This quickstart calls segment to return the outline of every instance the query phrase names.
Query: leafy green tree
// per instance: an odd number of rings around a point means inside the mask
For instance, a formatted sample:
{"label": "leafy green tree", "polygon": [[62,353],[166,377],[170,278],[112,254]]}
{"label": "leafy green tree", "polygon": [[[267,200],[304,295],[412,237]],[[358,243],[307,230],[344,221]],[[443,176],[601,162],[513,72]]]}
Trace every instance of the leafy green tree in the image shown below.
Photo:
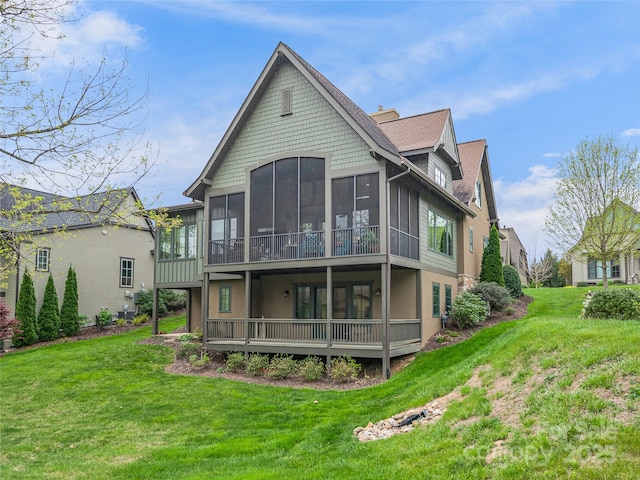
{"label": "leafy green tree", "polygon": [[80,324],[78,308],[78,291],[76,274],[74,269],[70,266],[68,271],[60,314],[60,319],[63,335],[68,336],[76,335],[80,329]]}
{"label": "leafy green tree", "polygon": [[13,339],[13,346],[20,347],[34,344],[38,342],[38,329],[36,311],[36,299],[34,286],[29,271],[24,271],[16,307],[16,318],[20,321],[19,329],[23,332]]}
{"label": "leafy green tree", "polygon": [[49,341],[54,340],[59,337],[60,323],[60,313],[58,305],[58,298],[52,275],[49,275],[44,294],[42,305],[38,313],[39,341]]}
{"label": "leafy green tree", "polygon": [[500,251],[500,245],[499,234],[497,229],[494,224],[491,229],[488,245],[483,251],[481,267],[480,280],[482,282],[494,282],[501,286],[505,285],[502,266],[502,261]]}
{"label": "leafy green tree", "polygon": [[[585,139],[569,154],[560,160],[556,167],[556,182],[553,202],[548,209],[544,228],[555,245],[582,261],[595,260],[602,265],[636,249],[640,238],[640,229],[636,228],[640,221],[640,165],[639,150],[620,143],[615,136],[600,136],[592,140]],[[607,268],[602,268],[603,287],[608,288]]]}

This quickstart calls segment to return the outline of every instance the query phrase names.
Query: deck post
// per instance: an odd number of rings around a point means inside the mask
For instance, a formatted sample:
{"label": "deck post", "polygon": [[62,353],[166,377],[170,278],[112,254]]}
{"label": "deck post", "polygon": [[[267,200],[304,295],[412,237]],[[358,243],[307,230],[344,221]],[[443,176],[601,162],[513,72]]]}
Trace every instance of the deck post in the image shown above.
{"label": "deck post", "polygon": [[201,301],[202,303],[202,312],[201,316],[203,337],[203,342],[207,342],[207,321],[209,310],[209,305],[210,301],[209,297],[210,293],[210,273],[205,272],[203,276],[203,280],[202,297]]}
{"label": "deck post", "polygon": [[389,343],[390,339],[389,309],[390,291],[390,266],[387,264],[381,264],[382,293],[381,297],[382,307],[382,320],[383,324],[382,335],[382,371],[386,378],[390,378],[390,347]]}
{"label": "deck post", "polygon": [[251,273],[248,269],[245,273],[245,326],[244,330],[245,342],[245,352],[247,351],[246,347],[249,341],[249,321],[251,310],[251,284],[252,278]]}

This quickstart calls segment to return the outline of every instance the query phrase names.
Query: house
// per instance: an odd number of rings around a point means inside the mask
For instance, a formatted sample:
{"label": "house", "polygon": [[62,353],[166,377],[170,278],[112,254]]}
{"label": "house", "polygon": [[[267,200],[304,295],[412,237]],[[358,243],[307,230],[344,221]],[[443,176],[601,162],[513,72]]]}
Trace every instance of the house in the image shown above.
{"label": "house", "polygon": [[[204,346],[211,350],[331,356],[347,355],[381,359],[383,371],[389,374],[390,358],[420,350],[428,338],[441,328],[441,316],[459,290],[459,277],[478,273],[462,271],[467,267],[461,245],[470,224],[484,234],[490,226],[471,223],[474,218],[497,218],[496,213],[458,199],[453,184],[465,177],[449,109],[402,119],[393,108],[368,115],[287,45],[280,42],[202,172],[184,194],[194,202],[168,209],[169,215],[182,217],[184,226],[158,234],[154,299],[159,288],[184,288],[188,293],[188,328],[202,328]],[[474,184],[481,179],[485,204],[493,202],[485,147],[472,174]]]}
{"label": "house", "polygon": [[[572,268],[572,279],[573,285],[584,283],[594,285],[603,281],[604,274],[602,261],[590,257],[586,251],[599,250],[601,237],[606,237],[607,245],[611,247],[613,259],[606,261],[606,275],[608,280],[629,284],[640,284],[640,212],[619,200],[615,200],[606,210],[604,215],[596,216],[588,220],[585,230],[596,232],[592,236],[584,235],[581,239],[569,252]],[[620,230],[622,234],[610,233]],[[606,218],[604,224],[599,220]]]}
{"label": "house", "polygon": [[511,265],[516,269],[519,275],[522,285],[528,285],[530,281],[530,276],[528,262],[527,252],[513,227],[504,227],[499,229],[500,237],[500,248],[503,265]]}
{"label": "house", "polygon": [[476,213],[476,217],[464,216],[461,228],[463,238],[460,244],[459,265],[459,286],[463,291],[473,288],[479,280],[482,263],[483,250],[487,246],[492,225],[498,226],[498,219],[488,154],[488,146],[485,139],[458,144],[458,150],[464,173],[464,178],[454,181],[454,193],[457,198],[464,203]]}
{"label": "house", "polygon": [[[105,307],[112,313],[130,316],[135,311],[134,292],[142,288],[152,288],[154,263],[153,252],[155,243],[153,227],[149,221],[132,214],[139,199],[133,188],[75,198],[70,198],[26,188],[2,184],[0,188],[0,210],[2,214],[0,229],[5,239],[26,237],[26,241],[14,241],[16,254],[11,265],[5,265],[9,273],[0,287],[0,295],[11,310],[15,310],[20,285],[24,271],[28,270],[32,277],[38,302],[42,299],[48,277],[52,274],[60,302],[61,303],[69,265],[75,269],[78,281],[79,313],[91,320]],[[37,200],[41,213],[25,221],[16,220],[11,214],[15,199],[12,191]]]}

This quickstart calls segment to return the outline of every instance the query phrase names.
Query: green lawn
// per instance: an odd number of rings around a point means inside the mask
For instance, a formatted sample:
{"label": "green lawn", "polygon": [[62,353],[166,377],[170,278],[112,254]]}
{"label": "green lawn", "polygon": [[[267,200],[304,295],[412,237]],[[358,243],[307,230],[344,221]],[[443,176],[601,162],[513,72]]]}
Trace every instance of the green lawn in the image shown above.
{"label": "green lawn", "polygon": [[[0,359],[0,478],[128,479],[235,478],[239,479],[496,478],[503,479],[542,478],[610,479],[637,478],[640,466],[640,322],[577,320],[583,296],[588,288],[526,290],[534,298],[528,318],[486,329],[460,344],[420,355],[412,364],[383,384],[361,390],[325,391],[264,386],[203,377],[176,376],[163,373],[174,352],[166,347],[136,343],[150,333],[150,328],[94,340],[71,342],[9,354]],[[464,393],[462,399],[451,405],[440,422],[387,440],[360,444],[352,434],[354,428],[424,403],[458,388]],[[163,320],[161,330],[169,331],[185,323],[182,317]],[[501,439],[504,443],[503,454],[487,464],[487,456]],[[482,384],[465,385],[475,372]]]}

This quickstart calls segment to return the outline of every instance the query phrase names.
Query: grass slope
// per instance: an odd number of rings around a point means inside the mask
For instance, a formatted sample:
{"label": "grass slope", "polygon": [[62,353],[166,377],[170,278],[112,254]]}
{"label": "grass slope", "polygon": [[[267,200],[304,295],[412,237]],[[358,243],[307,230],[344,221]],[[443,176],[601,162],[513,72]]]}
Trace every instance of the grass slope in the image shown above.
{"label": "grass slope", "polygon": [[[151,333],[148,328],[116,336],[21,351],[0,358],[0,478],[52,478],[195,479],[204,478],[255,479],[504,478],[636,478],[640,467],[640,384],[640,323],[576,320],[585,289],[527,290],[535,299],[528,318],[486,329],[460,344],[419,355],[412,364],[384,384],[362,390],[340,391],[295,390],[200,377],[174,376],[163,373],[174,352],[165,347],[135,343]],[[463,392],[463,399],[451,405],[440,422],[388,440],[360,444],[352,435],[353,429],[438,397],[457,388]],[[185,323],[181,317],[164,320],[160,329],[168,331]],[[501,400],[513,414],[510,422],[498,413]],[[487,464],[487,457],[502,443],[503,454]]]}

